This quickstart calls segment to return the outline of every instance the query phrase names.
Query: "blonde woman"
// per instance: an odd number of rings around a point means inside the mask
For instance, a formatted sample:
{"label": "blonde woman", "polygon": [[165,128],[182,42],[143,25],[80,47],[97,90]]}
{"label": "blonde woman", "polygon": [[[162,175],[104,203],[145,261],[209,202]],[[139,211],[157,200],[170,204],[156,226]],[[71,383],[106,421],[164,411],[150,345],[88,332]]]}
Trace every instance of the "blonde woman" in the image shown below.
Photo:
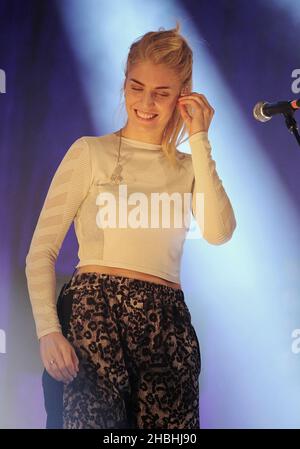
{"label": "blonde woman", "polygon": [[[131,45],[125,69],[124,93],[128,118],[121,130],[97,137],[85,136],[77,139],[67,151],[53,178],[36,226],[26,260],[26,275],[44,370],[43,383],[48,428],[146,428],[150,429],[199,428],[199,378],[201,367],[200,347],[180,282],[180,268],[182,252],[191,214],[197,219],[204,239],[215,246],[230,240],[236,226],[233,209],[219,177],[211,153],[208,131],[214,112],[205,95],[192,91],[192,52],[185,38],[180,35],[178,22],[175,29],[148,32]],[[72,276],[61,292],[57,305],[55,298],[55,262],[66,234],[73,220],[79,247],[79,261]],[[180,203],[179,209],[184,219],[181,226],[174,226],[175,203],[170,202],[171,223],[167,226],[151,224],[162,217],[159,210],[150,208],[155,194],[174,194],[181,199],[189,193],[189,201]],[[176,148],[187,131],[192,154],[182,153]],[[104,204],[110,200],[110,206],[105,213],[113,212],[109,227],[105,225]],[[197,194],[204,197],[203,217],[198,214]],[[125,224],[119,213],[129,195]],[[136,213],[136,197],[140,200],[141,209]],[[145,225],[145,217],[151,217]]]}

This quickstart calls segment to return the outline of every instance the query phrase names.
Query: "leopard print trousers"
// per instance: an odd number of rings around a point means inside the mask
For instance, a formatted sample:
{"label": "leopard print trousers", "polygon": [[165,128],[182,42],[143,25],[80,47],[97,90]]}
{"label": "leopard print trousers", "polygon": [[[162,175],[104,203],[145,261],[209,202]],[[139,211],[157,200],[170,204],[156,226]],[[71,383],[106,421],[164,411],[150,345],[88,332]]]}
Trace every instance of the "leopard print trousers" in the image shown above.
{"label": "leopard print trousers", "polygon": [[60,427],[68,429],[81,429],[85,428],[108,429],[119,428],[176,429],[200,428],[199,411],[199,378],[201,367],[200,346],[182,290],[144,280],[93,272],[75,274],[66,286],[57,304],[58,314],[64,335],[73,346],[79,359],[79,371],[76,378],[67,385],[57,381],[44,370],[43,377],[44,398],[47,415],[47,428]]}

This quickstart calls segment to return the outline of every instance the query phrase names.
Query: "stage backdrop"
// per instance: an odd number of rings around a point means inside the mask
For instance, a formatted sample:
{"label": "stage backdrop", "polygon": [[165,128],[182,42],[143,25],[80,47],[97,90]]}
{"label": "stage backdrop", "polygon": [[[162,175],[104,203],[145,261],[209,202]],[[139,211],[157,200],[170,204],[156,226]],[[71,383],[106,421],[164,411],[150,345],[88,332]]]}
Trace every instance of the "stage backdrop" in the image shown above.
{"label": "stage backdrop", "polygon": [[[127,53],[132,42],[147,31],[175,27],[177,18],[194,52],[193,90],[204,94],[216,111],[209,132],[213,158],[219,175],[230,198],[236,215],[237,227],[232,239],[224,245],[214,247],[199,237],[186,239],[182,264],[182,287],[201,346],[202,368],[200,379],[200,414],[202,428],[279,428],[300,427],[300,304],[300,149],[280,115],[265,124],[254,121],[252,107],[260,100],[271,102],[299,98],[300,88],[300,3],[290,0],[203,0],[167,1],[31,0],[0,0],[0,170],[1,207],[0,314],[0,428],[44,428],[45,421],[41,383],[42,368],[25,278],[25,259],[36,223],[54,172],[69,147],[78,137],[101,135],[118,130],[126,120],[124,100],[120,95]],[[57,291],[71,275],[77,262],[77,244],[72,225],[63,244],[56,266]],[[180,150],[190,152],[189,145],[183,144]]]}

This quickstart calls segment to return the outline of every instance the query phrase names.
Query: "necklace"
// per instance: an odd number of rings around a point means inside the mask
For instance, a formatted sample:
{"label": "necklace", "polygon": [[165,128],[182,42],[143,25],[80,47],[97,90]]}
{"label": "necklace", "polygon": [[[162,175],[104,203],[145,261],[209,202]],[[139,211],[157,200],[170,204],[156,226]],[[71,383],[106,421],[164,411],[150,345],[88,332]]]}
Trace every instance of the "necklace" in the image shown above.
{"label": "necklace", "polygon": [[121,175],[122,170],[123,168],[119,162],[120,156],[121,139],[122,133],[122,127],[120,130],[120,134],[119,145],[117,162],[116,166],[112,174],[110,179],[113,184],[119,184],[123,179],[123,177]]}

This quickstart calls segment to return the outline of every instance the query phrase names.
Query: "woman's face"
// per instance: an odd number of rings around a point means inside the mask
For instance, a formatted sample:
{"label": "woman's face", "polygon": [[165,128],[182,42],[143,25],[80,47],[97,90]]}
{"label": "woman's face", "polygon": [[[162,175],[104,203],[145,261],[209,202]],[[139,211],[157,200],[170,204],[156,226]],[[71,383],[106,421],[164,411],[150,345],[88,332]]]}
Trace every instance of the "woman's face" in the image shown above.
{"label": "woman's face", "polygon": [[[127,125],[124,129],[129,137],[141,139],[145,138],[149,141],[160,143],[163,132],[177,105],[177,100],[180,93],[180,83],[174,72],[163,65],[155,65],[150,62],[144,62],[134,66],[129,72],[125,86],[125,98],[128,117]],[[138,116],[137,111],[142,113],[155,114],[155,117],[151,119],[141,118]]]}

